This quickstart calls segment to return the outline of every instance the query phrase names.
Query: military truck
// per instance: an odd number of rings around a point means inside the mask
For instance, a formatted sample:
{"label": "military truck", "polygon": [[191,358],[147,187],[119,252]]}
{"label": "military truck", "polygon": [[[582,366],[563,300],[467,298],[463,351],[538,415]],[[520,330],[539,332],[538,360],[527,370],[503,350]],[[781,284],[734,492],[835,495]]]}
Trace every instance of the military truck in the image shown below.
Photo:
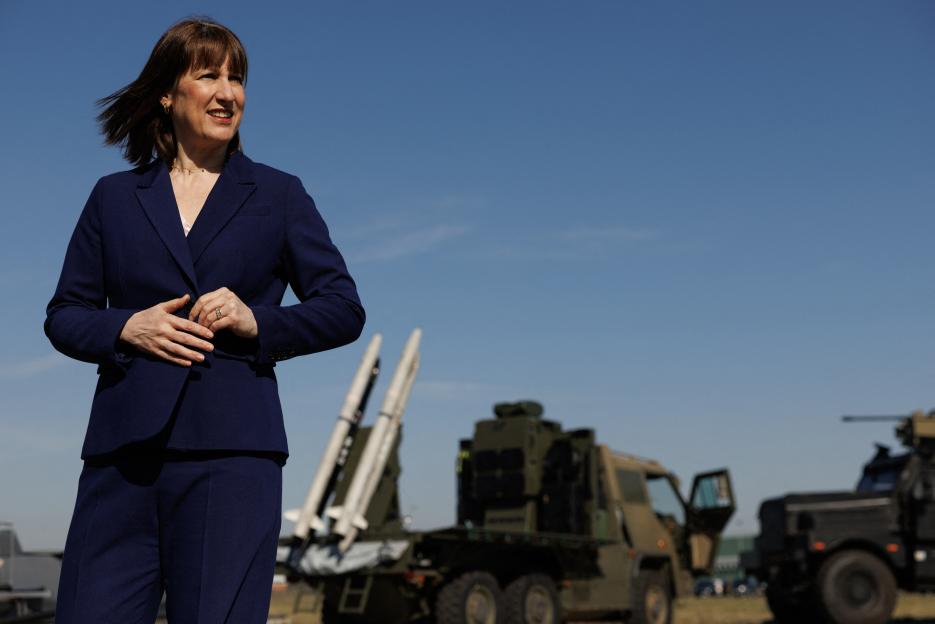
{"label": "military truck", "polygon": [[890,621],[899,588],[908,591],[935,591],[935,413],[916,412],[907,416],[883,417],[845,417],[845,420],[899,420],[896,433],[906,450],[893,455],[888,447],[879,444],[873,458],[865,465],[855,490],[805,494],[792,494],[764,501],[759,509],[760,531],[752,551],[743,555],[741,565],[767,584],[766,597],[778,623],[819,621],[874,624]]}
{"label": "military truck", "polygon": [[[294,597],[290,615],[271,611],[270,621],[315,622],[318,608],[323,622],[403,622],[433,617],[439,624],[551,623],[568,619],[628,617],[634,623],[666,624],[672,621],[672,597],[691,594],[694,575],[710,573],[720,533],[736,507],[727,469],[696,475],[688,500],[682,498],[678,478],[656,461],[613,451],[596,441],[593,429],[564,430],[558,422],[545,419],[540,403],[525,401],[495,405],[493,418],[477,421],[472,438],[460,440],[456,461],[457,523],[451,527],[425,531],[407,531],[399,506],[397,479],[400,472],[397,436],[356,541],[343,553],[337,543],[343,538],[321,531],[305,542],[283,542],[279,564],[291,580],[316,590],[280,594]],[[362,427],[354,440],[333,494],[335,506],[341,508],[371,431]]]}

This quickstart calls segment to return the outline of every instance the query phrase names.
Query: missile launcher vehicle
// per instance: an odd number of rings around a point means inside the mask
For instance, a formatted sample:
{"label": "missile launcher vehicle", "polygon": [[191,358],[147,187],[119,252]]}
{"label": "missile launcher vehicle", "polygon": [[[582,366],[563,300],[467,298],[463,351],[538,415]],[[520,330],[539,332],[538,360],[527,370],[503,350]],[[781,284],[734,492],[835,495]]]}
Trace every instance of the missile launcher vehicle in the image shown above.
{"label": "missile launcher vehicle", "polygon": [[[711,573],[720,533],[736,508],[727,469],[696,475],[689,498],[683,499],[677,477],[657,462],[613,451],[596,441],[593,429],[564,430],[559,422],[546,419],[541,404],[528,401],[495,405],[494,417],[477,421],[472,437],[459,441],[454,479],[458,490],[455,526],[425,531],[408,531],[400,514],[397,483],[400,467],[398,451],[402,407],[396,403],[396,436],[371,443],[382,435],[377,427],[358,429],[333,490],[321,492],[303,509],[326,509],[329,497],[335,513],[305,513],[305,517],[332,518],[330,526],[299,524],[296,537],[282,542],[279,556],[280,570],[296,589],[275,594],[271,620],[302,624],[342,622],[395,623],[433,619],[440,624],[555,623],[568,619],[628,617],[633,624],[669,624],[673,618],[672,598],[692,593],[693,576]],[[362,478],[373,485],[373,495],[364,506],[348,498]],[[389,450],[384,464],[374,469],[365,451],[372,443]],[[353,517],[354,540],[349,542],[337,519]],[[364,358],[361,367],[372,371],[373,358]],[[403,358],[397,371],[413,369]],[[401,383],[407,397],[411,381]],[[347,434],[347,427],[340,426],[339,438]]]}
{"label": "missile launcher vehicle", "polygon": [[778,623],[817,622],[879,624],[890,621],[899,588],[908,591],[935,591],[935,413],[917,412],[907,416],[844,417],[845,421],[897,420],[896,434],[906,450],[893,455],[887,447],[878,444],[876,453],[864,467],[855,490],[789,495],[764,501],[759,509],[760,531],[752,551],[742,555],[741,566],[767,584],[767,601]]}

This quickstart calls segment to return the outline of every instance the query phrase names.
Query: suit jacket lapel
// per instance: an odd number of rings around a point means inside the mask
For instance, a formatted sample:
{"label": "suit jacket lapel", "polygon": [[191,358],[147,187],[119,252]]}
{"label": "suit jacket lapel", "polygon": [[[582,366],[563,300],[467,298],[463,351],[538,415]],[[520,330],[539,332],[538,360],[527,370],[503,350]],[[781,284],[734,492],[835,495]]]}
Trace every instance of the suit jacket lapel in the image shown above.
{"label": "suit jacket lapel", "polygon": [[230,156],[222,172],[208,196],[203,207],[188,234],[187,241],[193,263],[197,263],[204,250],[255,190],[255,184],[252,173],[251,161],[239,151]]}
{"label": "suit jacket lapel", "polygon": [[193,261],[182,226],[178,209],[166,166],[162,161],[158,161],[142,175],[136,191],[137,197],[145,213],[165,245],[178,265],[190,282],[196,293],[199,289]]}

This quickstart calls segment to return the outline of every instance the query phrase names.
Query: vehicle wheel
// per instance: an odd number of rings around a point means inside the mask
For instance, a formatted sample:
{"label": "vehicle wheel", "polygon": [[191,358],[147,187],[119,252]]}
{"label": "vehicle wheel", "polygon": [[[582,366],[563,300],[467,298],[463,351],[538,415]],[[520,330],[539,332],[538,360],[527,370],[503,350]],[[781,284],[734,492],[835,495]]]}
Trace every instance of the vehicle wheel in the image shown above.
{"label": "vehicle wheel", "polygon": [[561,610],[559,598],[554,582],[550,577],[540,574],[533,574],[520,577],[508,585],[504,593],[504,620],[506,624],[558,624],[561,620]]}
{"label": "vehicle wheel", "polygon": [[863,624],[883,624],[889,620],[895,606],[897,591],[896,581],[891,571],[883,561],[870,553],[858,550],[846,550],[833,555],[822,564],[818,574],[818,589],[822,607],[830,620],[836,624],[859,622]]}
{"label": "vehicle wheel", "polygon": [[463,574],[444,586],[439,593],[436,605],[436,624],[499,624],[502,617],[502,593],[495,578],[487,572],[474,571]]}
{"label": "vehicle wheel", "polygon": [[633,599],[633,609],[630,621],[633,624],[671,624],[673,611],[671,591],[667,579],[661,571],[655,570],[641,570],[635,581]]}

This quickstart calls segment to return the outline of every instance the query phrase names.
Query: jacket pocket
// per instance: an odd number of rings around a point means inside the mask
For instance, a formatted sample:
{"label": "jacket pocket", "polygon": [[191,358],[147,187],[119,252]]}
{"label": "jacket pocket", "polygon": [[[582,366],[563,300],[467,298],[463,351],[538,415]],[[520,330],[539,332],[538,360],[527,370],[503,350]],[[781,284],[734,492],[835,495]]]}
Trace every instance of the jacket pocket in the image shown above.
{"label": "jacket pocket", "polygon": [[[216,357],[223,359],[242,361],[248,363],[253,367],[257,367],[257,359],[255,354],[233,352],[220,348],[216,345],[211,353]],[[275,366],[275,362],[270,362],[261,366],[273,368]]]}

